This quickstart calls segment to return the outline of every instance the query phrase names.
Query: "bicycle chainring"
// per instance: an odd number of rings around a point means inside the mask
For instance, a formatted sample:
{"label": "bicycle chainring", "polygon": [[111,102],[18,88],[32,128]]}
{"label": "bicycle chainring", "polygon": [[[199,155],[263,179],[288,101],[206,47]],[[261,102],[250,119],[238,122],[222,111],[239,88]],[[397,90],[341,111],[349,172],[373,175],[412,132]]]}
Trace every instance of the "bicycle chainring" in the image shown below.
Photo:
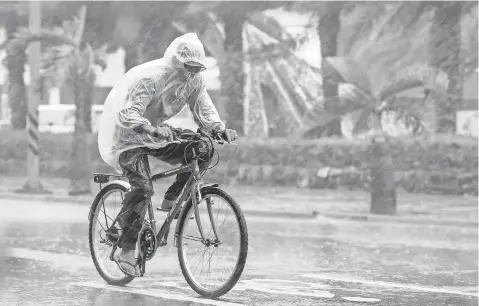
{"label": "bicycle chainring", "polygon": [[144,228],[143,228],[139,235],[140,256],[146,260],[149,260],[153,258],[156,252],[157,248],[157,241],[156,236],[152,228],[150,227],[146,227]]}

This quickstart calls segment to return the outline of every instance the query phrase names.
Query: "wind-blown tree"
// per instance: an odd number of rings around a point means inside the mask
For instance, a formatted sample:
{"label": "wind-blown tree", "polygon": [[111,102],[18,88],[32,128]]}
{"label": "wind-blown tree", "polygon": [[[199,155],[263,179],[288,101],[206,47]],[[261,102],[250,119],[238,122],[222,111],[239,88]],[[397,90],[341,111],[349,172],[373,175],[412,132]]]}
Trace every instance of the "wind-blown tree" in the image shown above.
{"label": "wind-blown tree", "polygon": [[[420,134],[425,130],[421,115],[425,102],[429,95],[438,95],[445,94],[448,86],[448,81],[445,73],[435,68],[425,65],[415,65],[407,68],[390,77],[381,87],[373,88],[370,81],[370,76],[364,72],[363,66],[353,60],[342,57],[332,57],[324,59],[322,70],[324,74],[338,81],[338,104],[319,103],[304,119],[306,126],[302,132],[309,130],[319,122],[323,124],[350,113],[350,124],[343,127],[343,133],[352,137],[361,135],[371,137],[370,172],[371,212],[378,214],[394,214],[396,210],[396,196],[394,178],[394,169],[389,144],[389,132],[384,123],[384,116],[394,117],[395,121],[403,123],[406,133]],[[424,89],[424,97],[423,101],[400,98],[397,94],[415,88]]]}
{"label": "wind-blown tree", "polygon": [[287,4],[286,2],[264,2],[250,1],[232,2],[221,1],[217,2],[192,2],[185,12],[185,17],[183,22],[187,24],[187,28],[194,28],[198,33],[203,33],[208,24],[203,21],[212,19],[212,15],[217,18],[219,23],[221,23],[222,41],[221,51],[222,56],[218,58],[218,64],[220,71],[221,78],[220,99],[225,111],[227,125],[232,128],[238,131],[239,135],[244,135],[244,106],[243,108],[245,80],[244,61],[243,29],[245,22],[258,12],[283,6]]}
{"label": "wind-blown tree", "polygon": [[93,67],[97,64],[104,68],[106,64],[104,60],[104,50],[98,50],[94,51],[92,47],[82,41],[85,25],[86,9],[84,5],[80,10],[79,16],[71,20],[62,22],[62,27],[56,27],[52,30],[43,29],[38,33],[33,33],[24,28],[18,32],[11,44],[27,44],[38,39],[46,44],[43,54],[41,80],[31,80],[36,84],[46,82],[52,84],[66,84],[71,86],[75,105],[75,125],[72,146],[72,156],[70,165],[71,195],[90,193],[90,185],[92,169],[90,153],[90,142],[92,141],[91,118],[92,95],[95,77]]}
{"label": "wind-blown tree", "polygon": [[[431,124],[441,131],[452,131],[454,126],[453,116],[456,106],[460,103],[461,81],[467,74],[473,71],[472,67],[477,67],[477,44],[468,44],[466,37],[473,37],[477,42],[477,16],[470,18],[472,7],[477,6],[477,2],[382,2],[377,3],[358,3],[349,13],[344,15],[342,19],[342,28],[338,39],[339,45],[339,54],[356,60],[369,68],[373,84],[383,82],[402,68],[417,63],[427,63],[446,72],[450,80],[448,94],[436,101],[442,101],[434,108],[434,101],[427,101],[433,113],[437,109],[439,123],[433,118]],[[464,26],[463,20],[468,18],[472,20],[468,26]],[[461,43],[461,22],[465,32]]]}
{"label": "wind-blown tree", "polygon": [[[342,1],[332,1],[330,2],[297,2],[290,8],[292,10],[304,13],[309,13],[314,15],[318,21],[316,29],[320,42],[320,46],[321,58],[338,56],[338,37],[341,27],[341,13],[343,9],[353,5]],[[325,125],[321,125],[307,133],[308,137],[340,136],[341,134],[339,118]],[[330,103],[334,103],[337,98],[338,87],[338,83],[327,76],[323,76],[322,84],[322,88],[324,99]]]}
{"label": "wind-blown tree", "polygon": [[[10,42],[15,39],[15,35],[21,27],[25,27],[28,23],[28,2],[10,1],[0,2],[0,26],[4,27],[6,31],[7,40],[0,48],[6,50],[6,56],[3,61],[8,73],[8,80],[7,84],[8,98],[12,116],[11,123],[13,129],[24,129],[26,126],[26,118],[28,110],[28,101],[27,92],[24,79],[25,66],[27,59],[26,52],[27,44],[11,44]],[[50,1],[42,4],[42,8],[47,14],[51,14],[58,1]]]}

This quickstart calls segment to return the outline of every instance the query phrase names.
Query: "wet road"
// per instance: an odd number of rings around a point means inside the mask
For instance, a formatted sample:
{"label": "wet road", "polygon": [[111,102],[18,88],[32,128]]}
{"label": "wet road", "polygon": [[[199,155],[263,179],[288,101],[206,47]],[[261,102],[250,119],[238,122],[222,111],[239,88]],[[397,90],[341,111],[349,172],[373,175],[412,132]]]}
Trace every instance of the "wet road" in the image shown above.
{"label": "wet road", "polygon": [[170,245],[158,251],[154,259],[147,264],[147,274],[124,287],[108,286],[98,275],[89,256],[87,229],[87,206],[59,203],[28,202],[2,199],[0,203],[0,233],[2,256],[0,260],[0,305],[232,305],[477,305],[477,229],[469,228],[399,224],[388,225],[357,221],[342,221],[323,218],[308,220],[293,220],[246,216],[249,230],[250,249],[246,267],[241,280],[232,291],[218,300],[203,299],[190,289],[181,274],[175,248]]}

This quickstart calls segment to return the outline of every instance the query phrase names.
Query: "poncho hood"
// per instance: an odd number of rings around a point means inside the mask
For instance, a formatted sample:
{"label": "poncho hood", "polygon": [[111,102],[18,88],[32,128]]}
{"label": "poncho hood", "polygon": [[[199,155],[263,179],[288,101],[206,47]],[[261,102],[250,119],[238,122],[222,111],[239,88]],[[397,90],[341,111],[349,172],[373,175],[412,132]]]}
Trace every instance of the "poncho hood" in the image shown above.
{"label": "poncho hood", "polygon": [[184,64],[187,62],[195,62],[200,64],[206,67],[205,60],[206,56],[205,55],[204,47],[198,37],[195,33],[188,33],[174,39],[168,47],[165,52],[163,57],[164,63],[172,68],[184,68]]}

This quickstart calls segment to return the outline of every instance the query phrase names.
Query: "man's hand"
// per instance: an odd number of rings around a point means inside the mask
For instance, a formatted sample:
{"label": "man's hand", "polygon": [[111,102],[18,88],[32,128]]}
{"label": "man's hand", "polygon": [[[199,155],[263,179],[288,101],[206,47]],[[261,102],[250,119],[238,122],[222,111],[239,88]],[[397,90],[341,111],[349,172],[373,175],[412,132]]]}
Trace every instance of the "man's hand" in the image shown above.
{"label": "man's hand", "polygon": [[226,129],[221,132],[222,137],[229,143],[237,139],[237,132],[234,130],[230,129]]}
{"label": "man's hand", "polygon": [[170,127],[168,126],[161,126],[156,128],[156,136],[153,136],[161,139],[165,139],[168,141],[172,141],[174,140],[174,136],[172,131]]}
{"label": "man's hand", "polygon": [[173,141],[174,139],[172,130],[167,126],[154,127],[150,125],[141,125],[135,129],[135,131],[148,134],[153,137],[161,139],[164,139],[168,141]]}

